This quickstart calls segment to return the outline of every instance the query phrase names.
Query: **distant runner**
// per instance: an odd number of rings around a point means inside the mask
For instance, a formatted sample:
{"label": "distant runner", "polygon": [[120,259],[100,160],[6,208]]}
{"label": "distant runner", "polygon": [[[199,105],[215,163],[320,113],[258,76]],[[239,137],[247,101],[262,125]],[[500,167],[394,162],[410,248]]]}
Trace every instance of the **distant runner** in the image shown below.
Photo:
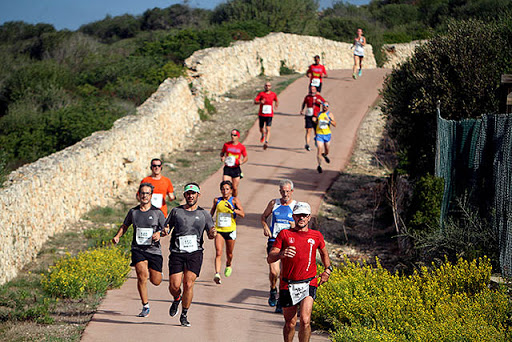
{"label": "distant runner", "polygon": [[140,183],[149,183],[153,184],[154,188],[154,192],[151,200],[153,205],[158,208],[161,209],[165,217],[167,217],[167,209],[166,198],[167,196],[171,202],[175,199],[174,191],[172,183],[170,179],[161,175],[162,167],[162,160],[157,158],[151,159],[150,167],[152,172],[151,176],[144,178]]}
{"label": "distant runner", "polygon": [[330,160],[328,156],[331,138],[331,131],[330,126],[336,127],[336,121],[335,121],[332,113],[328,110],[329,104],[325,102],[322,106],[322,110],[317,117],[312,118],[316,123],[316,134],[315,139],[317,147],[317,160],[318,164],[317,168],[318,174],[323,172],[321,165],[322,156],[326,163],[330,163]]}
{"label": "distant runner", "polygon": [[248,161],[248,158],[246,148],[243,144],[239,142],[240,136],[240,132],[236,129],[231,130],[231,141],[224,144],[222,150],[220,154],[221,159],[225,165],[223,171],[223,180],[228,180],[232,182],[233,190],[233,196],[238,196],[238,189],[240,180],[242,176],[242,172],[240,166]]}
{"label": "distant runner", "polygon": [[309,86],[314,86],[316,87],[318,92],[321,93],[322,89],[323,80],[323,77],[328,77],[326,70],[324,66],[320,64],[320,57],[321,56],[318,55],[314,56],[314,64],[310,65],[306,73],[306,76],[310,78]]}
{"label": "distant runner", "polygon": [[[281,230],[288,229],[294,224],[292,216],[292,209],[296,202],[292,199],[293,191],[293,182],[287,178],[279,182],[279,190],[281,198],[271,200],[268,204],[265,210],[261,216],[261,222],[264,231],[264,235],[268,237],[267,248],[267,254],[269,253],[278,234]],[[275,313],[281,313],[282,309],[277,300],[277,282],[280,271],[280,265],[278,261],[269,264],[269,270],[270,292],[268,302],[271,307],[277,306],[276,307]],[[267,223],[267,218],[271,215],[271,222],[270,227]]]}
{"label": "distant runner", "polygon": [[[285,321],[283,332],[284,342],[293,342],[297,320],[297,305],[300,305],[300,317],[299,342],[306,342],[310,340],[311,332],[311,314],[318,286],[328,281],[330,275],[333,269],[331,265],[324,239],[321,233],[308,227],[311,216],[311,209],[309,203],[299,202],[293,208],[294,227],[280,232],[267,258],[269,264],[275,263],[281,259],[282,267],[280,278],[280,290],[279,301],[282,307]],[[316,253],[318,249],[325,271],[317,278]]]}
{"label": "distant runner", "polygon": [[253,102],[260,105],[259,112],[259,124],[261,136],[260,138],[260,142],[264,143],[263,148],[267,149],[270,138],[270,132],[274,113],[274,109],[278,109],[278,99],[276,94],[270,90],[272,86],[270,82],[266,82],[264,86],[264,91],[259,93]]}
{"label": "distant runner", "polygon": [[220,273],[223,244],[226,243],[226,265],[224,273],[225,277],[229,277],[232,272],[232,266],[233,253],[236,237],[236,220],[237,216],[243,218],[245,214],[239,199],[233,196],[233,192],[232,183],[228,180],[220,182],[221,197],[214,198],[212,208],[209,215],[213,216],[216,212],[215,219],[215,226],[217,233],[215,240],[216,257],[215,260],[215,273],[214,280],[217,284],[221,284],[221,278]]}
{"label": "distant runner", "polygon": [[362,76],[362,63],[364,56],[364,47],[366,44],[366,39],[363,35],[363,31],[361,28],[357,29],[357,35],[354,39],[354,45],[353,43],[354,51],[354,56],[353,77],[355,80],[358,76]]}
{"label": "distant runner", "polygon": [[[170,317],[175,317],[178,312],[179,304],[182,303],[182,312],[180,318],[180,322],[182,326],[190,326],[187,316],[193,297],[193,287],[196,279],[199,275],[203,259],[203,234],[206,229],[209,240],[216,237],[216,232],[211,215],[197,204],[200,193],[199,185],[195,183],[188,183],[184,188],[184,196],[186,204],[180,206],[172,209],[165,223],[165,227],[169,226],[172,231],[171,234],[169,264],[169,290],[174,299],[169,311]],[[183,282],[183,295],[181,288]]]}
{"label": "distant runner", "polygon": [[142,183],[139,187],[138,192],[138,196],[140,204],[129,211],[117,233],[112,240],[113,244],[118,244],[120,239],[126,232],[130,225],[133,225],[133,235],[131,247],[131,266],[134,266],[137,274],[137,287],[142,303],[142,310],[137,317],[145,317],[149,316],[150,310],[148,299],[147,282],[148,278],[153,285],[158,286],[162,280],[162,268],[163,260],[160,245],[160,237],[165,235],[164,227],[165,219],[164,214],[157,208],[151,204],[151,200],[153,192],[153,185],[149,183]]}
{"label": "distant runner", "polygon": [[305,117],[305,130],[306,128],[305,137],[305,149],[309,151],[311,150],[309,143],[310,143],[310,134],[315,127],[313,120],[313,116],[317,116],[321,108],[321,104],[325,102],[325,100],[317,91],[316,86],[310,86],[310,90],[308,94],[304,99],[302,105],[300,113],[302,116],[304,113],[304,108],[306,108]]}

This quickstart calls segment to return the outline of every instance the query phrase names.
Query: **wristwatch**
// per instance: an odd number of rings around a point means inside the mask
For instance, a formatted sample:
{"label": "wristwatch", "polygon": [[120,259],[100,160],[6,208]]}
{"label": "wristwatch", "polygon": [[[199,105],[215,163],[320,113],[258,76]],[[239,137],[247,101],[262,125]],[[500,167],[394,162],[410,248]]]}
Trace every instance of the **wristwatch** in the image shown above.
{"label": "wristwatch", "polygon": [[331,272],[329,274],[333,272],[333,268],[332,265],[330,265],[325,269],[328,270]]}

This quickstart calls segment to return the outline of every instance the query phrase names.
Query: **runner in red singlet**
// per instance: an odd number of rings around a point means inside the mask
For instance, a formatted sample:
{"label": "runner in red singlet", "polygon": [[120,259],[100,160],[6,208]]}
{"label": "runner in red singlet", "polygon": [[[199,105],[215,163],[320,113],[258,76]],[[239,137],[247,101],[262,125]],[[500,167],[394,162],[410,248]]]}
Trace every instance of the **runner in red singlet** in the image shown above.
{"label": "runner in red singlet", "polygon": [[255,99],[254,103],[260,105],[259,112],[259,124],[261,135],[260,142],[264,143],[263,148],[267,149],[270,138],[270,130],[272,125],[272,121],[274,113],[274,109],[278,109],[278,99],[276,94],[271,91],[271,82],[266,82],[264,86],[264,91],[260,92]]}
{"label": "runner in red singlet", "polygon": [[309,94],[305,97],[303,101],[301,110],[300,115],[304,115],[304,108],[306,108],[305,117],[305,127],[306,131],[305,136],[305,149],[309,151],[311,150],[309,145],[310,141],[310,134],[315,127],[315,123],[313,121],[313,117],[316,117],[320,111],[322,103],[327,101],[318,93],[315,86],[310,86],[310,90]]}
{"label": "runner in red singlet", "polygon": [[220,154],[221,159],[224,163],[223,178],[224,181],[228,180],[232,182],[233,188],[233,196],[237,198],[238,192],[239,183],[242,176],[242,172],[240,166],[248,161],[247,151],[244,145],[239,142],[240,136],[240,132],[236,129],[231,130],[231,141],[225,143]]}
{"label": "runner in red singlet", "polygon": [[309,84],[308,87],[312,85],[313,86],[317,87],[317,89],[319,93],[322,91],[323,77],[327,78],[328,76],[325,67],[318,62],[320,62],[320,58],[318,55],[314,56],[314,64],[310,65],[306,73],[306,76],[310,78]]}

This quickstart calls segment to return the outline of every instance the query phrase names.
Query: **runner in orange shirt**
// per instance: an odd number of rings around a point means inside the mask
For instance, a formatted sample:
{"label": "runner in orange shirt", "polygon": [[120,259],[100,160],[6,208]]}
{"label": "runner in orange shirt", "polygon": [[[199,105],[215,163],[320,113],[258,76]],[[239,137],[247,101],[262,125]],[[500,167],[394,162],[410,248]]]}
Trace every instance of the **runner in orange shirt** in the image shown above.
{"label": "runner in orange shirt", "polygon": [[153,185],[154,189],[151,201],[152,205],[160,209],[164,214],[167,218],[167,209],[166,198],[167,196],[171,202],[176,198],[173,192],[174,191],[172,183],[170,179],[162,175],[161,176],[162,166],[162,160],[157,158],[151,160],[151,167],[152,174],[141,181],[141,183],[149,183]]}

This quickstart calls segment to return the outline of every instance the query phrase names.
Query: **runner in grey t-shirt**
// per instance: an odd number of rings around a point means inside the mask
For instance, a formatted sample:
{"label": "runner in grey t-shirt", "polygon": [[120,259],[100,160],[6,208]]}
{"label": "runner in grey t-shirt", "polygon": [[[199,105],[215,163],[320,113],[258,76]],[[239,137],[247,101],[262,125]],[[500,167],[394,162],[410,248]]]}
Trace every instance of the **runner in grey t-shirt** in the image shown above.
{"label": "runner in grey t-shirt", "polygon": [[[172,229],[171,237],[169,263],[169,290],[174,299],[169,311],[170,316],[173,317],[177,315],[180,302],[182,302],[182,313],[180,319],[181,326],[190,326],[187,316],[188,310],[192,302],[194,282],[199,275],[203,259],[203,235],[206,230],[210,240],[216,237],[216,231],[212,217],[208,212],[198,206],[197,202],[200,195],[200,189],[198,184],[194,183],[188,183],[184,189],[184,195],[186,204],[176,208],[173,208],[165,223],[165,227]],[[183,282],[183,297],[181,288]]]}
{"label": "runner in grey t-shirt", "polygon": [[160,245],[160,237],[166,234],[162,232],[165,222],[165,218],[161,210],[151,205],[151,200],[154,188],[152,184],[148,183],[142,183],[139,187],[137,199],[139,199],[140,205],[131,209],[128,213],[123,223],[112,241],[115,244],[119,243],[120,238],[132,224],[134,229],[131,252],[132,266],[134,266],[136,271],[138,282],[137,286],[143,307],[139,317],[147,317],[150,311],[148,299],[147,286],[147,282],[148,276],[152,284],[158,286],[162,280],[162,268],[163,260]]}

